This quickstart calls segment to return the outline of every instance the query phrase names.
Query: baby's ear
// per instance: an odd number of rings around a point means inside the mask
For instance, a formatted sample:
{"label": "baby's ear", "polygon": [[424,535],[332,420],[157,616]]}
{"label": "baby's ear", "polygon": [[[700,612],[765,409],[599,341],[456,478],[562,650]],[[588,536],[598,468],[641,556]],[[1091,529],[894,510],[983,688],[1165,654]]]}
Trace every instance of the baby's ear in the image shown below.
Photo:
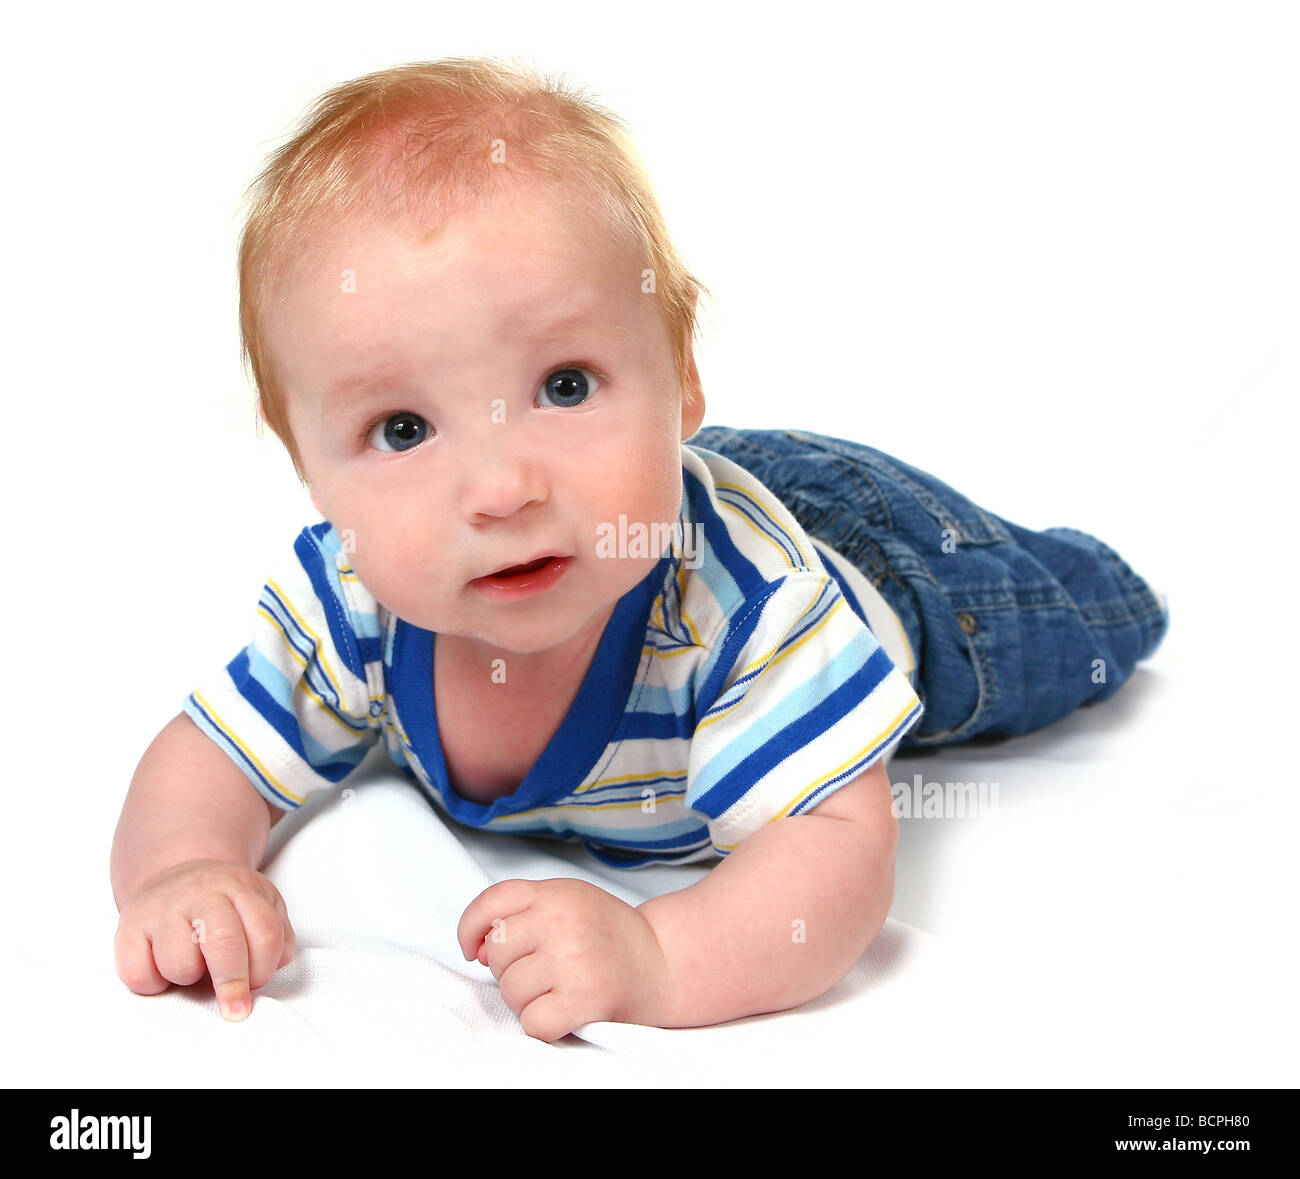
{"label": "baby's ear", "polygon": [[703,392],[694,356],[692,355],[686,385],[682,392],[682,439],[689,439],[700,427],[704,418],[705,404]]}

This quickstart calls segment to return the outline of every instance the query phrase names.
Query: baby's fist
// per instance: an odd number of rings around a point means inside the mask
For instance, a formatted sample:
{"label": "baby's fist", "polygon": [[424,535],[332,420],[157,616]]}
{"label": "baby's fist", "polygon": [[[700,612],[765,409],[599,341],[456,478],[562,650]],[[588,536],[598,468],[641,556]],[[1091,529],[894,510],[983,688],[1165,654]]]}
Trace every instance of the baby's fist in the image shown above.
{"label": "baby's fist", "polygon": [[456,933],[465,959],[477,957],[491,969],[507,1005],[519,1015],[524,1033],[550,1043],[590,1021],[610,1021],[657,1025],[667,1009],[671,987],[668,964],[652,928],[638,910],[598,887],[576,879],[565,878],[537,881],[515,879],[499,882],[480,893],[463,914]]}
{"label": "baby's fist", "polygon": [[121,980],[135,993],[156,995],[172,983],[191,986],[209,972],[223,1017],[242,1021],[252,1009],[251,991],[268,983],[276,970],[293,959],[295,938],[281,894],[263,874],[239,864],[200,859],[173,866],[146,883],[122,902],[115,942],[116,967]]}

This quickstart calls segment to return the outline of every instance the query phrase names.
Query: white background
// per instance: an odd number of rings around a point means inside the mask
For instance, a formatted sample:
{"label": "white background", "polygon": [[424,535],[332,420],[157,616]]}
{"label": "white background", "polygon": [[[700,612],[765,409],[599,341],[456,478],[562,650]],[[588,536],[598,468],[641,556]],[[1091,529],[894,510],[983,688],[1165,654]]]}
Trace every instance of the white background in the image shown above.
{"label": "white background", "polygon": [[[965,3],[617,6],[579,3],[452,5],[372,3],[82,6],[8,18],[6,64],[6,444],[9,804],[4,868],[11,966],[0,972],[7,1022],[22,1021],[21,1045],[3,1055],[2,1082],[78,1085],[86,1075],[74,1047],[54,1072],[38,1066],[47,1026],[105,979],[116,919],[107,870],[113,828],[136,760],[190,688],[247,642],[263,577],[313,511],[277,441],[258,438],[238,351],[234,254],[242,189],[317,94],[353,76],[402,62],[456,55],[520,56],[582,84],[631,123],[689,267],[714,291],[699,358],[712,425],[792,426],[865,441],[942,477],[990,510],[1033,529],[1065,524],[1100,535],[1169,597],[1174,620],[1165,645],[1111,704],[961,763],[998,759],[1001,812],[985,821],[906,825],[894,917],[941,936],[1016,952],[1059,976],[1085,966],[1116,985],[1112,1085],[1182,1083],[1293,1084],[1295,757],[1284,748],[1296,728],[1292,443],[1300,381],[1300,42],[1295,5],[1251,3]],[[944,761],[897,765],[937,777]],[[1028,1021],[1007,1036],[1042,1036]]]}

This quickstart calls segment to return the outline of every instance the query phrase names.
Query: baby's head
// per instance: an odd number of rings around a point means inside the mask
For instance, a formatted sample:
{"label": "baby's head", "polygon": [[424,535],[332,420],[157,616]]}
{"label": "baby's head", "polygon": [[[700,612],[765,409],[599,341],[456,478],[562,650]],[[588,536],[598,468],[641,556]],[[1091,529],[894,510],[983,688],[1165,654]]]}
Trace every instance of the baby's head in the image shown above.
{"label": "baby's head", "polygon": [[[602,527],[671,529],[681,508],[680,442],[699,428],[704,404],[692,350],[700,285],[678,258],[640,162],[614,115],[527,69],[476,59],[403,66],[348,83],[324,95],[294,138],[276,152],[255,184],[240,251],[241,328],[264,419],[284,442],[319,511],[352,541],[352,568],[380,603],[415,625],[517,652],[541,651],[597,634],[619,599],[653,568],[659,553],[597,556]],[[544,554],[572,558],[561,578],[539,596],[506,600],[478,578]]]}

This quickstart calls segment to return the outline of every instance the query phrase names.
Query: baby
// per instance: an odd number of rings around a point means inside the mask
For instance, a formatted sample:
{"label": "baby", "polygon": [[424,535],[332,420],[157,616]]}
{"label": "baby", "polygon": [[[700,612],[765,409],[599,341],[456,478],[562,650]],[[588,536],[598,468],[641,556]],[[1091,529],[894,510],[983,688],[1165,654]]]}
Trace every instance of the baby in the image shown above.
{"label": "baby", "polygon": [[[692,348],[699,284],[676,255],[646,176],[617,119],[584,98],[521,67],[462,58],[383,71],[330,91],[259,177],[240,248],[241,329],[264,420],[284,443],[323,521],[304,529],[261,594],[253,642],[187,699],[142,757],[123,809],[112,852],[118,975],[139,994],[211,978],[223,1016],[244,1019],[255,991],[294,956],[294,933],[282,896],[259,870],[272,824],[312,793],[340,784],[375,744],[453,821],[503,833],[579,840],[599,861],[623,867],[717,860],[702,882],[634,907],[579,879],[504,880],[467,906],[455,934],[464,957],[488,965],[526,1034],[550,1042],[595,1019],[685,1028],[790,1008],[820,995],[842,978],[878,935],[892,904],[897,830],[886,763],[907,736],[916,747],[1029,730],[1114,691],[1163,634],[1164,608],[1110,549],[1072,529],[1030,533],[979,509],[933,477],[861,445],[794,431],[700,430],[705,406]],[[1035,597],[1032,639],[1053,658],[1028,660],[998,593]]]}

